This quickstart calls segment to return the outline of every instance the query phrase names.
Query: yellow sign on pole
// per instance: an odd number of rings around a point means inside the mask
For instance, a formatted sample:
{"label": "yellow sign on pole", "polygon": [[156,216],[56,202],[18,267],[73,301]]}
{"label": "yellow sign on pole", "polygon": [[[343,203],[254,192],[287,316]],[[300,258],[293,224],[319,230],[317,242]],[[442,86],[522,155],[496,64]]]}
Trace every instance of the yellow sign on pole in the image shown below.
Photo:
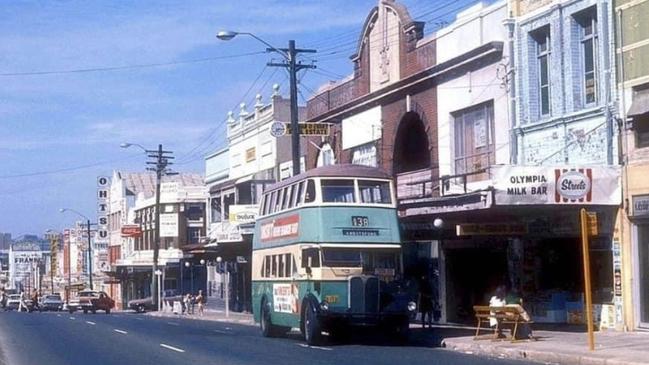
{"label": "yellow sign on pole", "polygon": [[[589,238],[591,222],[589,219],[589,214],[583,207],[580,212],[582,246],[583,267],[584,273],[584,288],[586,304],[585,310],[588,333],[588,338],[589,348],[592,352],[594,349],[593,310],[591,290],[590,260],[589,257]],[[595,218],[595,227],[597,226]]]}

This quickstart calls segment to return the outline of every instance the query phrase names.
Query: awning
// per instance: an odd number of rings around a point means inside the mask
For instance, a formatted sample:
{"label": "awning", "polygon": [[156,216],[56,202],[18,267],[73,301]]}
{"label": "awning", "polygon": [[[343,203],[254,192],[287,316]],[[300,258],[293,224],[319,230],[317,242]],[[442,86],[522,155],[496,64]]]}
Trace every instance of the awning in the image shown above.
{"label": "awning", "polygon": [[649,89],[644,89],[635,92],[633,96],[632,104],[627,113],[627,117],[635,117],[643,115],[649,113]]}

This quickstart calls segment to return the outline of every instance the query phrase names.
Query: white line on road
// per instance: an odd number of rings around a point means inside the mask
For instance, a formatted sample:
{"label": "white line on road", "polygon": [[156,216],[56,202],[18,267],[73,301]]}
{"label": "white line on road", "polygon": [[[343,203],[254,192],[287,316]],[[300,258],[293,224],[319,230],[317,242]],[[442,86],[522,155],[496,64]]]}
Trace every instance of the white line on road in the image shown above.
{"label": "white line on road", "polygon": [[305,348],[310,348],[322,350],[328,351],[332,351],[333,350],[332,348],[317,346],[310,346],[306,344],[296,344],[299,346]]}
{"label": "white line on road", "polygon": [[136,318],[136,320],[144,321],[143,320],[145,319],[141,318]]}
{"label": "white line on road", "polygon": [[166,322],[167,324],[175,326],[180,326],[180,325],[179,323],[171,322]]}
{"label": "white line on road", "polygon": [[77,318],[73,317],[68,317],[72,320],[75,320]]}
{"label": "white line on road", "polygon": [[61,315],[59,314],[57,314],[57,317],[61,317]]}
{"label": "white line on road", "polygon": [[129,332],[121,330],[117,329],[114,329],[114,331],[122,334],[126,334]]}
{"label": "white line on road", "polygon": [[184,353],[185,351],[185,350],[168,345],[164,344],[161,343],[160,345],[161,347],[169,349],[177,352]]}
{"label": "white line on road", "polygon": [[86,323],[92,325],[96,325],[96,323],[95,322],[87,321],[86,322]]}
{"label": "white line on road", "polygon": [[222,334],[229,334],[230,332],[225,331],[221,330],[214,330],[214,332]]}

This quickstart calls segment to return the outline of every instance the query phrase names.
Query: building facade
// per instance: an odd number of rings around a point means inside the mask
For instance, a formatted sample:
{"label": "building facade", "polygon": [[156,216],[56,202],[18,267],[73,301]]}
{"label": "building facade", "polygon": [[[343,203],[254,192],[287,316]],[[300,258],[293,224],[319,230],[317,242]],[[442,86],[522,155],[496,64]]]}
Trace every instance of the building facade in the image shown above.
{"label": "building facade", "polygon": [[[156,176],[151,173],[115,173],[111,182],[111,206],[108,217],[108,222],[110,241],[110,259],[114,261],[114,276],[120,283],[120,291],[121,305],[125,307],[129,300],[151,296],[153,253],[155,234],[155,192]],[[200,285],[206,271],[192,270],[190,275],[184,275],[183,259],[186,255],[185,248],[197,246],[206,234],[206,220],[205,203],[207,194],[202,175],[186,173],[163,177],[160,192],[160,219],[158,268],[162,271],[162,289],[180,292],[195,292],[206,289]]]}
{"label": "building facade", "polygon": [[633,298],[624,302],[624,318],[626,327],[630,329],[649,329],[649,182],[646,177],[649,166],[649,32],[645,20],[649,11],[649,1],[615,1],[616,46],[617,84],[619,99],[619,126],[621,133],[620,143],[622,152],[620,157],[623,165],[624,212],[622,216],[623,228],[620,233],[622,255],[620,284],[623,288],[624,298]]}
{"label": "building facade", "polygon": [[[204,252],[195,256],[189,265],[197,265],[201,259],[208,265],[208,295],[214,297],[224,297],[224,272],[228,272],[230,276],[229,293],[230,304],[232,309],[250,311],[251,271],[250,262],[251,258],[253,226],[259,207],[259,200],[265,187],[278,181],[292,176],[292,165],[290,136],[272,136],[271,129],[274,123],[288,123],[290,119],[290,100],[282,97],[279,92],[279,85],[274,85],[270,101],[265,104],[261,95],[257,95],[254,110],[249,112],[243,103],[236,119],[233,112],[228,113],[227,126],[227,147],[206,157],[206,183],[209,190],[208,211],[209,227],[208,242],[201,248]],[[301,166],[299,170],[304,171],[305,152],[310,148],[304,141],[301,145]],[[297,112],[303,117],[305,108],[300,107]]]}

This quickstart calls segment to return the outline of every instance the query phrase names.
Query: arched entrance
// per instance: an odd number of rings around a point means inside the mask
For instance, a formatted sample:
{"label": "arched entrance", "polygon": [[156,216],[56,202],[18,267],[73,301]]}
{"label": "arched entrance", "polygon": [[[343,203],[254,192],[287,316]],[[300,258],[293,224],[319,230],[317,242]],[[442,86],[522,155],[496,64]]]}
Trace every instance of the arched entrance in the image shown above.
{"label": "arched entrance", "polygon": [[398,128],[394,144],[394,148],[393,173],[396,174],[423,169],[430,168],[431,164],[430,148],[427,133],[423,122],[417,113],[413,112],[407,112],[402,118]]}

